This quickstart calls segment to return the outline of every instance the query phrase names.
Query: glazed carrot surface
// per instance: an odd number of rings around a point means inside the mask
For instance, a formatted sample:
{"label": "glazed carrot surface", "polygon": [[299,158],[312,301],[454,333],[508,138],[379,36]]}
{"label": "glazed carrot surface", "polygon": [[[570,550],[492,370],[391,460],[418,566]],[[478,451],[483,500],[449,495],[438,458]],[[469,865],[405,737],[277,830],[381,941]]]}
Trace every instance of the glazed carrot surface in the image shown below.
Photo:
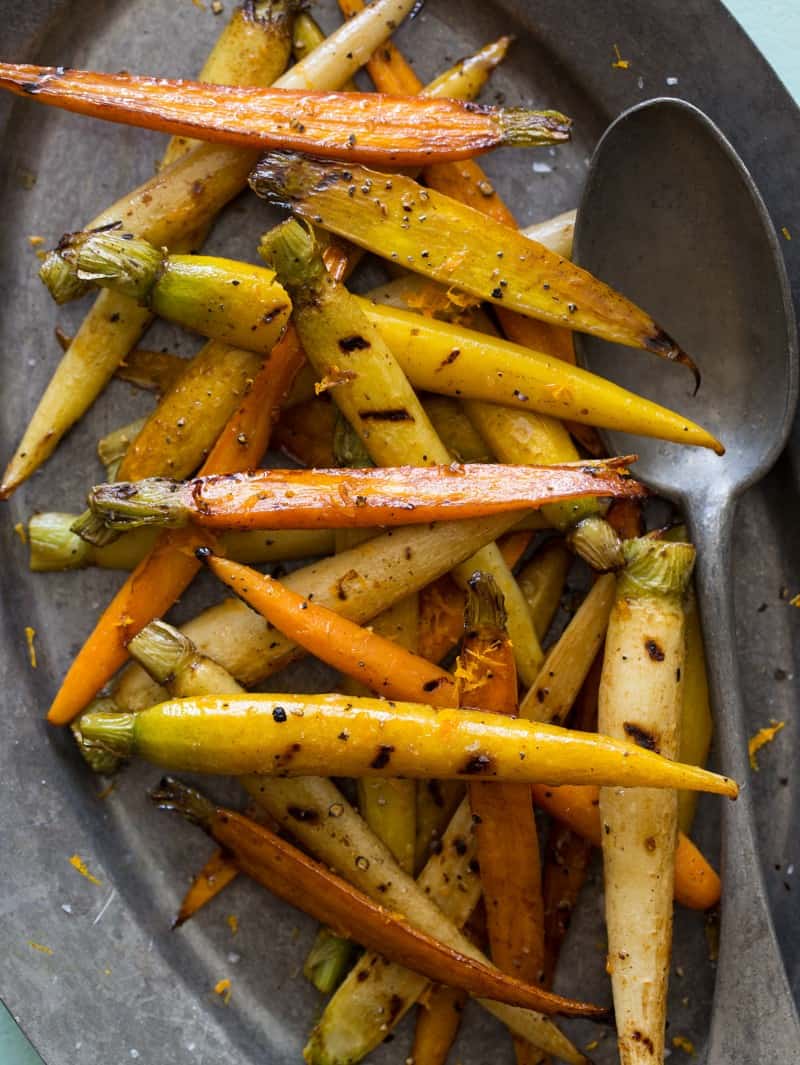
{"label": "glazed carrot surface", "polygon": [[501,109],[446,100],[410,99],[370,93],[338,93],[209,85],[197,82],[26,65],[0,64],[0,87],[42,103],[94,117],[251,149],[279,148],[313,153],[331,158],[398,166],[467,157],[505,145],[557,144],[569,139],[570,120],[560,113]]}
{"label": "glazed carrot surface", "polygon": [[198,821],[216,841],[234,854],[241,869],[275,894],[293,904],[302,899],[302,908],[349,938],[427,976],[482,997],[487,997],[543,1012],[579,1016],[602,1016],[608,1011],[587,1003],[580,1003],[527,984],[460,953],[415,928],[401,915],[385,909],[263,826],[228,808],[200,805],[193,790],[167,779],[153,792],[152,799],[165,809],[180,809],[189,819]]}
{"label": "glazed carrot surface", "polygon": [[527,467],[484,464],[337,470],[262,470],[255,473],[208,476],[181,484],[160,479],[96,487],[90,494],[90,506],[114,528],[151,524],[177,527],[191,520],[195,525],[213,528],[350,528],[415,524],[422,522],[461,519],[531,508],[584,496],[644,496],[644,486],[626,476],[629,458],[568,466]]}

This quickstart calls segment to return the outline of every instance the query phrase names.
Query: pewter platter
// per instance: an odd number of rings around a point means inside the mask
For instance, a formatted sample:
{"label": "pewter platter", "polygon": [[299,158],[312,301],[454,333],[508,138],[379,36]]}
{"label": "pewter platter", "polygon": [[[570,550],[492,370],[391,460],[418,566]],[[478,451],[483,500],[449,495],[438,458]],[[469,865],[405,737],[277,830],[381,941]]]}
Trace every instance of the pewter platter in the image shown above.
{"label": "pewter platter", "polygon": [[[168,928],[188,877],[209,854],[202,835],[150,808],[144,794],[158,772],[142,765],[128,770],[102,801],[65,734],[45,727],[42,718],[58,680],[122,576],[98,571],[32,576],[13,526],[38,509],[75,509],[88,486],[102,477],[93,446],[101,434],[146,412],[149,400],[117,382],[0,515],[2,545],[0,811],[0,994],[48,1064],[192,1065],[295,1062],[322,1002],[298,972],[314,932],[311,921],[241,880],[178,934]],[[557,152],[499,152],[486,162],[493,179],[523,225],[576,205],[591,149],[605,126],[624,108],[654,95],[678,94],[702,107],[726,133],[759,184],[777,228],[800,237],[800,210],[795,177],[800,170],[800,113],[770,68],[722,5],[712,0],[686,0],[679,7],[654,0],[431,1],[398,36],[424,80],[500,32],[518,39],[486,96],[563,109],[576,119],[574,142]],[[52,242],[151,174],[162,143],[160,136],[2,99],[0,170],[0,452],[9,456],[58,358],[53,327],[75,328],[85,306],[54,307],[37,280],[30,234]],[[786,599],[800,589],[800,429],[796,426],[792,444],[768,479],[745,497],[739,509],[735,573],[741,673],[753,731],[775,718],[789,722],[753,780],[765,875],[788,971],[800,992],[800,840],[795,765],[800,748],[795,719],[800,668],[800,614]],[[3,59],[188,77],[196,72],[221,26],[209,7],[182,0],[43,0],[37,5],[1,0]],[[701,916],[683,911],[677,915],[668,1034],[689,1038],[703,1059],[714,978]],[[595,867],[563,953],[559,990],[607,1002],[601,899]],[[244,196],[227,210],[206,247],[253,260],[257,236],[274,218],[263,204]],[[471,1006],[451,1059],[466,1065],[487,1065],[514,1060],[506,1036],[487,1015]],[[600,1063],[617,1061],[613,1038],[584,1021],[567,1026],[580,1046],[601,1039],[591,1056]],[[411,1030],[408,1020],[371,1060],[387,1063],[406,1060]],[[189,355],[196,340],[160,324],[147,339]],[[697,836],[710,853],[716,853],[714,802],[701,802]],[[173,613],[184,619],[219,593],[200,580]],[[271,680],[271,687],[311,685],[322,677],[306,665]],[[784,244],[796,300],[800,294],[800,239]],[[30,670],[24,626],[37,629],[38,669]],[[334,4],[325,0],[313,9],[327,30],[337,23]],[[100,885],[78,875],[68,859],[80,854]],[[211,990],[223,976],[233,983],[228,1007]],[[759,1048],[743,1048],[742,1062],[762,1062]],[[615,45],[631,66],[614,68]],[[240,921],[235,938],[225,917],[233,912]]]}

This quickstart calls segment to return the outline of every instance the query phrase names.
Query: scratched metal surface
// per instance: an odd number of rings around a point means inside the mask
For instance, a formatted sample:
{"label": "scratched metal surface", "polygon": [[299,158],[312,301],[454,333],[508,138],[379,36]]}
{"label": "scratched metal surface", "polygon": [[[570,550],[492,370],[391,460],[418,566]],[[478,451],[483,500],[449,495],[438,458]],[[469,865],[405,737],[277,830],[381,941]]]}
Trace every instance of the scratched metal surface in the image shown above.
{"label": "scratched metal surface", "polygon": [[[74,509],[86,487],[101,475],[92,450],[99,435],[147,410],[148,399],[115,383],[44,468],[5,506],[0,522],[3,555],[0,747],[0,884],[0,993],[49,1065],[137,1061],[144,1065],[299,1061],[305,1034],[322,1008],[298,971],[314,931],[310,921],[247,882],[238,882],[186,929],[172,935],[168,926],[189,875],[209,852],[199,833],[150,809],[144,794],[158,774],[144,765],[127,770],[111,795],[101,801],[65,735],[44,727],[42,714],[62,673],[122,576],[102,572],[32,576],[12,527],[38,509]],[[799,113],[758,52],[716,0],[686,0],[680,14],[655,0],[585,0],[569,8],[558,0],[527,1],[434,0],[399,36],[425,79],[501,31],[518,37],[510,58],[495,77],[488,96],[559,107],[576,117],[575,142],[557,152],[499,152],[486,166],[523,224],[575,205],[592,146],[605,126],[623,107],[669,88],[703,107],[729,136],[756,178],[778,225],[800,236],[800,203],[789,194],[798,167]],[[0,159],[0,351],[0,436],[3,457],[11,452],[58,358],[51,329],[75,327],[86,305],[56,309],[35,279],[35,257],[26,237],[39,233],[50,243],[150,174],[163,142],[160,136],[2,99],[0,122],[7,120]],[[800,749],[794,717],[800,656],[800,613],[787,605],[784,589],[799,590],[800,554],[797,538],[800,431],[765,485],[748,494],[740,510],[735,573],[742,672],[753,731],[775,717],[789,723],[754,778],[765,871],[789,972],[800,987],[800,911],[793,893],[800,864],[796,782],[792,769]],[[1,0],[3,58],[189,76],[198,69],[221,24],[192,0],[48,0],[37,5]],[[668,1034],[690,1037],[702,1057],[713,983],[701,916],[680,912],[676,929]],[[607,1002],[601,898],[596,868],[566,944],[560,989]],[[256,236],[275,216],[250,197],[229,207],[207,247],[253,259]],[[452,1059],[470,1065],[513,1061],[510,1044],[494,1022],[471,1005]],[[568,1025],[579,1044],[601,1039],[592,1056],[600,1063],[616,1062],[613,1040],[588,1023]],[[402,1062],[410,1051],[408,1021],[372,1060]],[[198,342],[160,324],[148,339],[189,354]],[[187,617],[216,595],[201,579],[174,613]],[[715,851],[714,802],[702,802],[698,836]],[[301,665],[272,686],[319,684],[321,674]],[[800,240],[785,244],[797,296],[800,289]],[[39,668],[29,670],[23,626],[36,628]],[[226,1008],[211,990],[221,977],[231,978],[234,995]],[[315,9],[327,30],[335,26],[334,4],[326,0]],[[99,885],[80,875],[68,861],[80,854]],[[631,64],[627,70],[611,68],[615,43]],[[235,787],[220,783],[215,794],[236,799]],[[240,930],[234,938],[225,916],[239,916]]]}

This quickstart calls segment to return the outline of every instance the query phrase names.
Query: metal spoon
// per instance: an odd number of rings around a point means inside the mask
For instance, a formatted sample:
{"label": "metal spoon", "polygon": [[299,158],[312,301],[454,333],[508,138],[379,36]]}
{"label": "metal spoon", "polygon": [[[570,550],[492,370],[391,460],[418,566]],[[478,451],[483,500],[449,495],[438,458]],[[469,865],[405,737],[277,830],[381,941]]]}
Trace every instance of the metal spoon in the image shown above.
{"label": "metal spoon", "polygon": [[744,712],[737,671],[731,569],[731,533],[737,498],[771,468],[787,440],[797,400],[798,376],[797,334],[788,280],[775,231],[752,178],[725,137],[701,111],[680,99],[656,99],[628,110],[615,121],[597,146],[590,166],[575,236],[575,260],[648,309],[699,363],[704,381],[693,398],[691,378],[678,367],[587,337],[579,337],[579,354],[592,369],[681,412],[709,428],[728,447],[725,456],[614,433],[607,434],[611,453],[639,453],[636,473],[657,491],[683,505],[697,551],[696,584],[703,622],[716,730],[716,749],[722,771],[744,785],[738,802],[725,804],[723,812],[723,895],[720,952],[706,1065],[795,1065],[800,1059],[800,1024],[772,922],[759,859],[751,801]]}

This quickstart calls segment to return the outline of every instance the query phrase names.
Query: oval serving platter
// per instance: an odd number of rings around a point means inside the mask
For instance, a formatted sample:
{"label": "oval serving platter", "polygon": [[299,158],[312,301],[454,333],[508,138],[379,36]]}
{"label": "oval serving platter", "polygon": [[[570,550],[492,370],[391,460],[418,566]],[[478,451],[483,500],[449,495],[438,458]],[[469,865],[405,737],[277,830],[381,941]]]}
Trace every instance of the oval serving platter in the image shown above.
{"label": "oval serving platter", "polygon": [[[144,795],[158,773],[141,765],[127,770],[105,797],[83,767],[67,735],[45,727],[43,716],[57,682],[122,576],[98,571],[32,576],[14,526],[38,509],[72,509],[101,472],[93,457],[97,437],[146,411],[148,399],[115,382],[49,461],[2,509],[0,689],[4,693],[0,744],[2,892],[0,896],[0,994],[49,1065],[137,1061],[142,1065],[295,1063],[322,1001],[299,973],[314,930],[310,920],[241,879],[179,933],[168,930],[180,896],[209,849],[201,834],[151,809]],[[499,33],[515,34],[513,50],[490,84],[486,97],[560,108],[575,117],[575,140],[563,149],[497,153],[485,162],[490,175],[523,225],[576,205],[591,150],[603,129],[621,110],[653,95],[678,94],[704,108],[730,138],[759,185],[778,229],[798,236],[784,245],[797,299],[800,294],[800,208],[792,177],[800,171],[800,114],[778,79],[726,10],[715,0],[685,0],[679,11],[656,0],[537,0],[431,0],[397,37],[424,80]],[[58,358],[53,326],[76,327],[85,305],[56,309],[37,280],[32,235],[51,243],[152,173],[162,140],[158,135],[0,99],[3,150],[0,156],[0,451],[9,456]],[[800,741],[792,721],[800,669],[800,614],[786,600],[800,589],[800,428],[772,475],[740,505],[735,574],[741,669],[753,732],[772,719],[790,721],[753,778],[765,874],[788,971],[800,988],[800,842],[796,764]],[[185,0],[47,0],[34,6],[18,0],[0,0],[3,59],[191,77],[221,28],[209,5]],[[689,1039],[702,1059],[710,1018],[714,968],[702,915],[677,914],[668,1036]],[[573,923],[560,969],[559,991],[608,1001],[598,869],[596,865]],[[242,197],[225,212],[207,247],[253,260],[257,236],[275,217],[253,197]],[[473,1065],[513,1061],[510,1041],[490,1017],[471,1005],[451,1060]],[[618,1060],[611,1032],[583,1021],[565,1025],[599,1064]],[[404,1060],[409,1052],[409,1020],[369,1059],[379,1064]],[[201,579],[173,612],[178,619],[189,616],[219,593]],[[702,802],[696,834],[712,854],[717,850],[714,802]],[[197,344],[161,323],[147,340],[189,354]],[[270,684],[312,688],[322,674],[303,664]],[[323,0],[313,10],[328,31],[339,21],[334,2]],[[24,627],[35,628],[39,668],[30,670]],[[219,979],[230,979],[233,993],[228,1006],[212,991]],[[235,797],[222,783],[216,795]],[[234,936],[228,915],[239,918]]]}

